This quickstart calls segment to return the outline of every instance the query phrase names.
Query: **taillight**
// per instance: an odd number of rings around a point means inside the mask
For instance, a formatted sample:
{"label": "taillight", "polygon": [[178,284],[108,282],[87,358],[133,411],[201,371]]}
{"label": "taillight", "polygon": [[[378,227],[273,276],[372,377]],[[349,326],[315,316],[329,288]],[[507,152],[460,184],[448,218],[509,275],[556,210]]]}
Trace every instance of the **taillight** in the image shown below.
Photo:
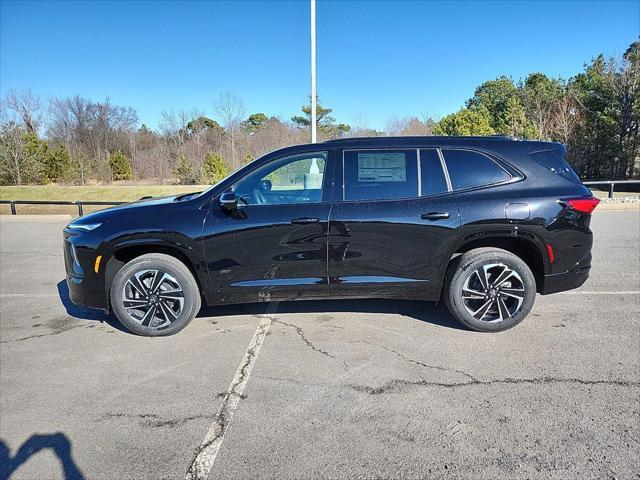
{"label": "taillight", "polygon": [[593,212],[593,211],[600,202],[599,198],[593,197],[589,198],[567,199],[566,203],[575,210],[585,214],[589,214]]}

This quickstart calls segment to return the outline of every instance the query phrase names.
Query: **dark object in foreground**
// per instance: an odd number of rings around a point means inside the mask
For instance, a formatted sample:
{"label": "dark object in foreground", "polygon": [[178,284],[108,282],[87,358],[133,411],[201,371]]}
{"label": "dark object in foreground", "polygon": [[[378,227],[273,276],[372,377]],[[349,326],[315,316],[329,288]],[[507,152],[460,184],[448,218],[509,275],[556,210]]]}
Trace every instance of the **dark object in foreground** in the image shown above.
{"label": "dark object in foreground", "polygon": [[566,163],[564,146],[557,143],[518,141],[503,137],[403,137],[350,139],[285,148],[258,159],[202,193],[143,200],[93,213],[72,222],[64,230],[64,253],[71,301],[80,305],[112,311],[129,330],[142,335],[170,335],[183,329],[197,313],[202,301],[209,305],[267,301],[343,297],[358,298],[379,297],[438,301],[442,296],[454,317],[467,326],[478,331],[503,331],[521,322],[533,307],[536,293],[547,294],[578,287],[587,280],[591,262],[592,233],[589,228],[591,213],[598,202]]}

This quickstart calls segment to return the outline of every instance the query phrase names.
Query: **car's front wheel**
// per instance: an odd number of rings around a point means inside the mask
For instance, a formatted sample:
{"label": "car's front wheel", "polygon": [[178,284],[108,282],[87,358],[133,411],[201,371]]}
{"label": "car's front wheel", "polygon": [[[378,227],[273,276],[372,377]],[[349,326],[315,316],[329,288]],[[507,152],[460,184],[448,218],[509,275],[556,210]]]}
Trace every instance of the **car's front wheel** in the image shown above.
{"label": "car's front wheel", "polygon": [[153,253],[143,255],[133,259],[121,268],[115,276],[111,285],[110,298],[112,308],[116,316],[125,327],[136,334],[147,336],[163,336],[175,334],[187,326],[199,311],[201,304],[199,288],[189,269],[179,260],[169,255]]}
{"label": "car's front wheel", "polygon": [[495,332],[506,330],[518,324],[529,314],[535,301],[536,291],[535,277],[526,263],[519,257],[505,250],[494,248],[478,248],[465,253],[453,261],[449,274],[445,292],[446,304],[452,315],[463,324],[476,331]]}

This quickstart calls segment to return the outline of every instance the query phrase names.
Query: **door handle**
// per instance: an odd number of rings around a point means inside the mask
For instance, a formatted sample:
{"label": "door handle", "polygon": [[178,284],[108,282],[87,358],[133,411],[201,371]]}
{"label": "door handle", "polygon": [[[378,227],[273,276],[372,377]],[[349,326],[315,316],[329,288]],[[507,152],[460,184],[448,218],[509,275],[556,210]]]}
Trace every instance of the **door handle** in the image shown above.
{"label": "door handle", "polygon": [[432,220],[447,219],[451,216],[449,212],[430,212],[428,213],[422,214],[421,213],[420,218],[424,220]]}
{"label": "door handle", "polygon": [[307,217],[302,217],[300,218],[296,218],[291,220],[290,224],[309,224],[318,223],[320,222],[319,218]]}

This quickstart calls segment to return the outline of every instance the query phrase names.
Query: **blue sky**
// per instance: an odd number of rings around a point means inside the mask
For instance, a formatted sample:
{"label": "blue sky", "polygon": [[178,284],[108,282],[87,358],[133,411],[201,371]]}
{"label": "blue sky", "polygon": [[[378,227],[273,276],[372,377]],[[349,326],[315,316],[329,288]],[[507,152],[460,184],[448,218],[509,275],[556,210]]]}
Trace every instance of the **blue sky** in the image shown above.
{"label": "blue sky", "polygon": [[[81,95],[98,101],[109,96],[114,103],[136,107],[141,122],[157,128],[162,109],[201,109],[214,118],[212,103],[221,91],[229,90],[244,100],[247,113],[262,112],[287,118],[297,113],[309,93],[309,7],[308,0],[256,2],[26,2],[0,2],[0,91],[28,87],[43,97]],[[583,65],[598,53],[621,54],[640,33],[640,1],[533,2],[317,1],[318,54],[318,87],[322,102],[333,108],[338,121],[352,123],[357,117],[366,118],[369,127],[383,129],[390,117],[427,114],[437,117],[458,110],[481,82],[503,74],[518,79],[535,70],[554,76],[568,77],[580,71]]]}

